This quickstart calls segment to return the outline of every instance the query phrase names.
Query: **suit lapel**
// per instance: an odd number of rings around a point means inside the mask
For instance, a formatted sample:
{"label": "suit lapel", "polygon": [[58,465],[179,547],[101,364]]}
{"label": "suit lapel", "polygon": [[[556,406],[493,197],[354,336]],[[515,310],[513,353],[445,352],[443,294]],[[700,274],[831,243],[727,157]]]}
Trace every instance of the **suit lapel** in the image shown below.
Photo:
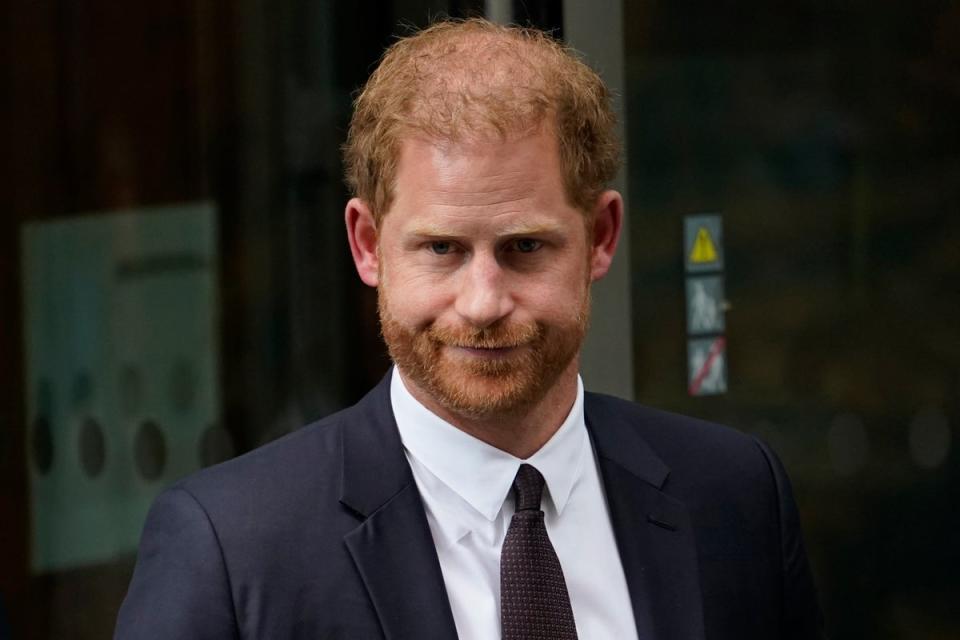
{"label": "suit lapel", "polygon": [[[437,556],[419,494],[403,452],[389,402],[389,374],[356,408],[352,421],[341,425],[342,466],[341,501],[363,521],[343,538],[374,605],[386,639],[421,638],[455,639],[457,635]],[[604,411],[604,403],[588,394],[585,405],[587,425],[596,450],[619,551],[627,581],[640,638],[701,640],[705,637],[697,555],[692,526],[685,505],[662,491],[669,470],[618,411]]]}
{"label": "suit lapel", "polygon": [[597,454],[613,527],[633,606],[639,637],[661,640],[705,638],[697,554],[693,530],[685,505],[661,490],[669,473],[668,469],[618,411],[603,411],[600,401],[588,394],[585,406],[586,420]]}
{"label": "suit lapel", "polygon": [[363,523],[343,538],[374,606],[387,639],[425,638],[455,639],[457,635],[437,556],[421,500],[404,454],[390,404],[389,375],[357,405],[354,420],[341,425],[342,453],[341,502],[357,514]]}

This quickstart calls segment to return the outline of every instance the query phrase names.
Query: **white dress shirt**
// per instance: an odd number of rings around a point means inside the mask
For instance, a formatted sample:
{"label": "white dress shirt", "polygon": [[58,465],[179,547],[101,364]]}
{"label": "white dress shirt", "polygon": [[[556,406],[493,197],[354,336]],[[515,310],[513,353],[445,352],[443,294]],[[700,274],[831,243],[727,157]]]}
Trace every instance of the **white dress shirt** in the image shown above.
{"label": "white dress shirt", "polygon": [[395,366],[391,382],[391,403],[405,451],[424,504],[460,640],[500,639],[500,550],[515,508],[510,489],[520,463],[527,462],[539,470],[547,482],[542,503],[547,531],[563,569],[580,640],[635,640],[637,636],[632,607],[610,520],[598,469],[584,421],[582,381],[578,377],[577,396],[569,415],[551,439],[532,456],[524,461],[474,438],[433,414],[408,392]]}

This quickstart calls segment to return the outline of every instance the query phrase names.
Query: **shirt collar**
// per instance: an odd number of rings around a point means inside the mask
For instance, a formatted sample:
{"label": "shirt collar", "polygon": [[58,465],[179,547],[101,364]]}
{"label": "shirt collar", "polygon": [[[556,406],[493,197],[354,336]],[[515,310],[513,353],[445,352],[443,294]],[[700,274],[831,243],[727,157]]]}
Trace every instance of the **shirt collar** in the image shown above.
{"label": "shirt collar", "polygon": [[391,383],[391,402],[403,445],[414,459],[491,523],[502,509],[520,464],[526,462],[536,467],[544,477],[549,498],[558,515],[562,512],[583,469],[583,461],[589,446],[583,411],[583,384],[578,375],[576,398],[570,412],[558,430],[545,445],[528,459],[523,460],[483,442],[445,421],[427,409],[409,393],[398,370],[394,366]]}

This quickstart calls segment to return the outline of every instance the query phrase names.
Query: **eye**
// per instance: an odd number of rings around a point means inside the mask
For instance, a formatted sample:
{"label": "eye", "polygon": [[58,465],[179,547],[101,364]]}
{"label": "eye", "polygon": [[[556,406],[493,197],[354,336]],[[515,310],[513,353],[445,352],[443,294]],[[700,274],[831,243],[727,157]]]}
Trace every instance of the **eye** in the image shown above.
{"label": "eye", "polygon": [[451,243],[446,241],[432,241],[429,246],[432,252],[438,255],[445,255],[451,252],[453,248]]}
{"label": "eye", "polygon": [[530,238],[520,238],[514,241],[514,246],[517,251],[523,253],[531,253],[541,248],[543,242]]}

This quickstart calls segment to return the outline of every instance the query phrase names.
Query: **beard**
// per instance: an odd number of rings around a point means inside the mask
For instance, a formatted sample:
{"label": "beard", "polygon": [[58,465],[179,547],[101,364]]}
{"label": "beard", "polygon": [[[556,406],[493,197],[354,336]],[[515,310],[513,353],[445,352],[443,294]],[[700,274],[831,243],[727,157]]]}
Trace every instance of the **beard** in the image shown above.
{"label": "beard", "polygon": [[[385,289],[378,290],[378,306],[382,333],[392,359],[406,377],[447,410],[457,415],[472,419],[521,415],[542,401],[579,352],[589,321],[590,298],[588,286],[580,307],[566,321],[550,324],[541,322],[519,323],[501,320],[485,328],[442,326],[432,323],[420,328],[411,328],[396,320],[391,313]],[[511,349],[505,353],[488,357],[458,353],[458,348],[491,349]]]}

